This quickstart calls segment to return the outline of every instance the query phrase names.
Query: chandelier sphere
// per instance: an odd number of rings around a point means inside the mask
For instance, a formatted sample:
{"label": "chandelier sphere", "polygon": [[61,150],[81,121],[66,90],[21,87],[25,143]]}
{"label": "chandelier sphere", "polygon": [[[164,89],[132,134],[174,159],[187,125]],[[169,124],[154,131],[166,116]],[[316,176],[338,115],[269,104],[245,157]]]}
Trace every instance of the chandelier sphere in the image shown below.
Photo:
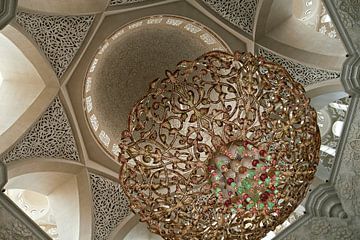
{"label": "chandelier sphere", "polygon": [[119,145],[120,150],[119,161],[121,165],[120,176],[120,183],[130,202],[131,209],[140,216],[140,220],[147,223],[151,231],[160,235],[165,239],[259,239],[287,219],[304,198],[308,188],[314,176],[319,159],[320,140],[316,112],[311,106],[303,88],[299,83],[295,82],[283,67],[247,53],[236,52],[232,54],[217,51],[206,54],[193,61],[181,61],[174,72],[166,71],[166,77],[152,82],[147,95],[136,103],[129,116],[128,129],[122,132],[122,139]]}

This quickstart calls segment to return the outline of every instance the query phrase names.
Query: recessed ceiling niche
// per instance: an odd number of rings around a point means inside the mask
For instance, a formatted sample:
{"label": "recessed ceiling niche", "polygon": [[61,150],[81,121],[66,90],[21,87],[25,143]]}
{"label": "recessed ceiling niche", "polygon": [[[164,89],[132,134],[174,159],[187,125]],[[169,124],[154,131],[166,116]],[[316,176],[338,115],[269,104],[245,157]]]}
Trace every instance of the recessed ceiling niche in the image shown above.
{"label": "recessed ceiling niche", "polygon": [[98,49],[89,67],[84,83],[83,93],[84,111],[92,133],[101,146],[112,156],[117,156],[119,150],[117,145],[120,139],[120,132],[127,128],[128,115],[133,105],[147,93],[150,82],[165,75],[164,69],[171,69],[182,60],[193,59],[209,51],[218,50],[231,52],[230,48],[211,30],[199,23],[186,18],[175,16],[151,16],[136,21],[123,26],[106,39]]}

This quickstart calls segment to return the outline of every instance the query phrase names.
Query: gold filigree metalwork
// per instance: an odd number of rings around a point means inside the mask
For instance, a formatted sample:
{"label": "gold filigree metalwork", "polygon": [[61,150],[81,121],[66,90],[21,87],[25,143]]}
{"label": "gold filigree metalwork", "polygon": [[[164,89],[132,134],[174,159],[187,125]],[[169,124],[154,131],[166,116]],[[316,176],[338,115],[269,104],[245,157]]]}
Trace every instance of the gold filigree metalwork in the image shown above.
{"label": "gold filigree metalwork", "polygon": [[130,114],[128,129],[123,131],[120,146],[120,182],[124,191],[130,200],[132,210],[140,216],[141,221],[147,222],[151,231],[159,234],[165,239],[259,239],[284,221],[303,199],[310,183],[314,176],[319,159],[320,137],[316,121],[316,113],[310,105],[302,86],[293,80],[283,67],[247,53],[237,52],[233,55],[221,52],[210,52],[193,61],[182,61],[174,72],[166,71],[167,78],[155,81],[151,84],[148,94],[135,105]]}

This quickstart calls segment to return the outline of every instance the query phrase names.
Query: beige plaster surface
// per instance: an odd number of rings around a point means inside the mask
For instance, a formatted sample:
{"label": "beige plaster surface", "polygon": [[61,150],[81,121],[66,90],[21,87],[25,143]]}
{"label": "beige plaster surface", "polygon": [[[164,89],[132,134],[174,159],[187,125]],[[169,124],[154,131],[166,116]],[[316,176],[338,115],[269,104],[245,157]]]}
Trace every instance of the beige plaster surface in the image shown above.
{"label": "beige plaster surface", "polygon": [[95,13],[103,11],[106,7],[109,2],[106,0],[51,0],[53,1],[45,0],[18,0],[18,7],[23,9],[32,11],[57,14],[61,15],[65,15],[88,14]]}
{"label": "beige plaster surface", "polygon": [[26,110],[40,94],[45,86],[41,78],[31,63],[11,41],[2,34],[0,34],[0,73],[3,81],[0,87],[0,135],[4,133]]}
{"label": "beige plaster surface", "polygon": [[1,100],[0,107],[0,153],[4,152],[16,142],[45,110],[54,97],[57,93],[59,88],[58,80],[49,63],[34,42],[27,38],[22,29],[17,27],[16,23],[11,23],[15,26],[9,25],[1,31],[1,35],[2,43],[0,47],[1,51],[0,58],[0,71],[4,79],[2,86],[0,88],[0,96]]}

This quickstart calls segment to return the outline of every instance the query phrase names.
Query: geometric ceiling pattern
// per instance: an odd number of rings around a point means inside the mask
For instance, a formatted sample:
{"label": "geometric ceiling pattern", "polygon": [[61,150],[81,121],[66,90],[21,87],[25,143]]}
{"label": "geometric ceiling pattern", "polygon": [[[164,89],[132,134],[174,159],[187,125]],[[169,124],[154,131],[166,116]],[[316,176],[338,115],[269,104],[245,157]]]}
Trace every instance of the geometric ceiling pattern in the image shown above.
{"label": "geometric ceiling pattern", "polygon": [[247,33],[251,35],[253,31],[253,28],[258,0],[202,0],[219,15],[228,21],[232,24],[241,29]]}
{"label": "geometric ceiling pattern", "polygon": [[119,223],[126,217],[130,214],[129,203],[119,184],[111,180],[99,175],[90,172],[90,182],[93,195],[94,213],[94,224],[95,228],[94,233],[94,240],[106,240]]}
{"label": "geometric ceiling pattern", "polygon": [[16,22],[20,25],[30,34],[42,50],[52,66],[59,79],[67,69],[86,36],[93,22],[94,16],[52,16],[28,13],[24,12],[18,12],[16,16]]}
{"label": "geometric ceiling pattern", "polygon": [[304,86],[307,86],[325,81],[333,79],[338,79],[340,76],[340,72],[326,70],[312,67],[306,66],[300,63],[284,58],[269,50],[260,47],[258,50],[258,54],[263,56],[266,60],[274,62],[279,64],[284,67],[295,80],[300,83]]}
{"label": "geometric ceiling pattern", "polygon": [[40,118],[17,144],[10,150],[0,156],[0,161],[7,163],[21,159],[36,158],[53,158],[70,160],[79,161],[79,156],[72,130],[64,109],[60,101],[59,97],[56,97]]}

